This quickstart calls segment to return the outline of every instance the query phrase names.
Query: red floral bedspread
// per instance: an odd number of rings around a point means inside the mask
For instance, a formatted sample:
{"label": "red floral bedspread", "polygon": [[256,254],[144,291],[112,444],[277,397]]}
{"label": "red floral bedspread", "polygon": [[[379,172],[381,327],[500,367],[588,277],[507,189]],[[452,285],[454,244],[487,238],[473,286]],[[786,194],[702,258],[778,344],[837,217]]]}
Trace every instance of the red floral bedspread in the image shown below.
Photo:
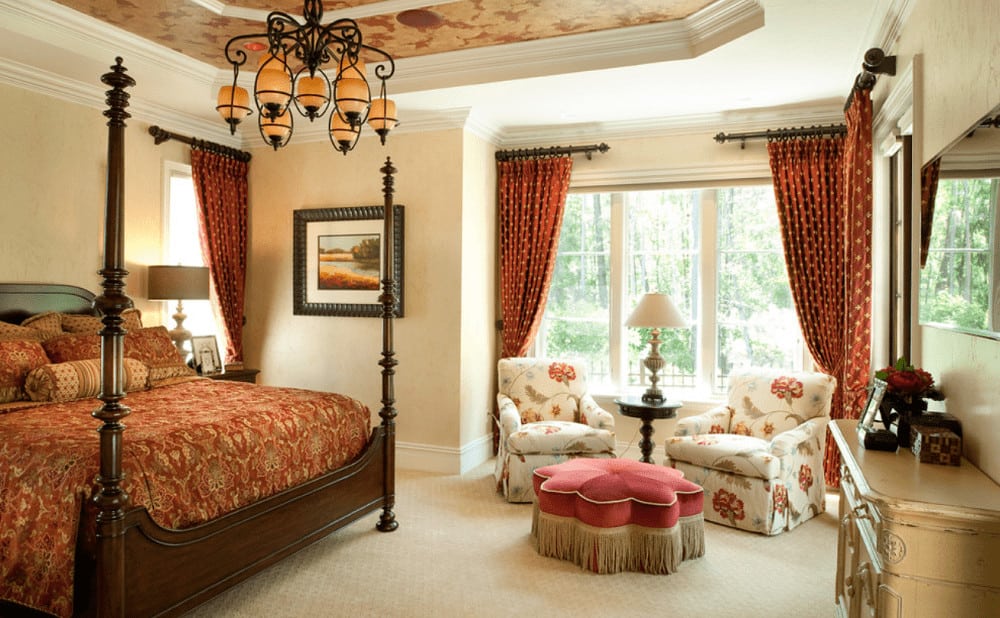
{"label": "red floral bedspread", "polygon": [[[343,395],[202,379],[129,394],[124,401],[133,411],[124,421],[124,485],[133,505],[145,506],[158,524],[175,529],[199,524],[353,461],[364,449],[369,439],[370,415],[364,404]],[[76,401],[0,411],[0,598],[66,617],[72,613],[73,562],[82,501],[90,495],[99,465],[97,421],[89,415],[101,403],[95,400]]]}

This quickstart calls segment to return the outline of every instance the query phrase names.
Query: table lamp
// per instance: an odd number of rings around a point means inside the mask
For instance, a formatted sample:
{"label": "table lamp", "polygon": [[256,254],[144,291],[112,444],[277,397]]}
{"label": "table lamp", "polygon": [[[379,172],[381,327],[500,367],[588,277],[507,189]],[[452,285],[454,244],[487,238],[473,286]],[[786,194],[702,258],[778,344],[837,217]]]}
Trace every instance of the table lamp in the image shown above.
{"label": "table lamp", "polygon": [[183,311],[182,300],[204,300],[209,298],[209,271],[207,267],[157,265],[148,267],[147,296],[150,300],[177,300],[176,312],[172,316],[175,321],[175,328],[170,331],[170,336],[182,357],[186,360],[188,353],[184,344],[191,339],[191,333],[182,326],[187,316]]}
{"label": "table lamp", "polygon": [[642,396],[644,402],[659,403],[665,400],[661,390],[657,385],[658,379],[657,373],[666,365],[665,359],[658,353],[661,342],[659,338],[661,328],[681,328],[687,326],[687,322],[680,312],[667,295],[659,293],[646,293],[627,319],[625,326],[640,328],[644,327],[652,328],[650,340],[650,353],[643,361],[644,366],[650,371],[650,385]]}

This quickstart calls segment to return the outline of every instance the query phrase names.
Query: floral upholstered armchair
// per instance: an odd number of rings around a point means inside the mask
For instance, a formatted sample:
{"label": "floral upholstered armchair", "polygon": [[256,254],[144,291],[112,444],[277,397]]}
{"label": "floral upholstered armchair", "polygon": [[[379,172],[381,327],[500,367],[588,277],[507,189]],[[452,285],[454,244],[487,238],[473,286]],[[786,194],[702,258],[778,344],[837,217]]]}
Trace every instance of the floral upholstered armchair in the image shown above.
{"label": "floral upholstered armchair", "polygon": [[674,436],[667,441],[666,449],[672,466],[685,473],[684,477],[704,487],[704,517],[708,520],[746,530],[772,535],[791,529],[825,510],[825,485],[823,467],[826,432],[836,380],[827,374],[756,369],[741,371],[730,376],[727,404],[678,421]]}
{"label": "floral upholstered armchair", "polygon": [[599,407],[587,391],[585,366],[579,361],[535,358],[505,358],[498,361],[498,378],[499,442],[495,473],[498,491],[502,492],[509,502],[531,502],[534,496],[532,474],[536,468],[579,457],[602,458],[615,458],[614,416]]}

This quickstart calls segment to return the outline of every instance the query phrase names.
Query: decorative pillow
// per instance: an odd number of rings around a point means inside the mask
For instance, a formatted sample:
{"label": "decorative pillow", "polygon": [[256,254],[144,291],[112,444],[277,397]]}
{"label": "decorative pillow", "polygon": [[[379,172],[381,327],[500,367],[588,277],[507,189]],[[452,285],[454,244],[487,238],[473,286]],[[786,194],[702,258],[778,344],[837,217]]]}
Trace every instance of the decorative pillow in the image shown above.
{"label": "decorative pillow", "polygon": [[[94,334],[99,332],[103,325],[101,321],[102,317],[97,316],[78,314],[61,314],[61,321],[62,331],[69,333],[75,333]],[[141,315],[141,311],[135,308],[130,308],[122,312],[122,317],[124,321],[124,326],[129,332],[136,331],[142,328]]]}
{"label": "decorative pillow", "polygon": [[139,359],[151,366],[170,364],[178,364],[186,366],[185,362],[178,351],[167,330],[163,325],[138,329],[125,335],[124,352],[126,357]]}
{"label": "decorative pillow", "polygon": [[0,321],[0,340],[28,340],[41,341],[42,337],[41,331],[33,328],[18,325]]}
{"label": "decorative pillow", "polygon": [[24,392],[25,379],[30,371],[49,362],[48,358],[42,346],[38,341],[20,340],[0,341],[0,403],[15,401],[27,398]]}
{"label": "decorative pillow", "polygon": [[47,339],[42,344],[52,363],[59,363],[100,358],[100,337],[95,334],[65,334]]}
{"label": "decorative pillow", "polygon": [[[32,401],[49,401],[58,402],[98,396],[101,390],[101,365],[98,359],[85,360],[48,364],[36,368],[27,375],[24,388]],[[137,360],[124,358],[125,380],[125,391],[130,392],[148,388],[149,371],[145,364]]]}
{"label": "decorative pillow", "polygon": [[56,312],[44,312],[29,317],[22,321],[21,325],[27,327],[34,329],[40,332],[43,340],[63,334],[61,323],[61,314]]}

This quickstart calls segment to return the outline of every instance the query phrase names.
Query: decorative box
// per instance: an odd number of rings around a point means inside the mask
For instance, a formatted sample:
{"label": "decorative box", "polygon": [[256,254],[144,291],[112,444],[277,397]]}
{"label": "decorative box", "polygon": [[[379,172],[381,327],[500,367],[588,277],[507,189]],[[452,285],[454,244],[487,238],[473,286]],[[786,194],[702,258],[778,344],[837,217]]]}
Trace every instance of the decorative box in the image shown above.
{"label": "decorative box", "polygon": [[962,439],[954,432],[944,428],[913,425],[911,429],[911,450],[920,462],[947,465],[960,465],[962,449]]}

